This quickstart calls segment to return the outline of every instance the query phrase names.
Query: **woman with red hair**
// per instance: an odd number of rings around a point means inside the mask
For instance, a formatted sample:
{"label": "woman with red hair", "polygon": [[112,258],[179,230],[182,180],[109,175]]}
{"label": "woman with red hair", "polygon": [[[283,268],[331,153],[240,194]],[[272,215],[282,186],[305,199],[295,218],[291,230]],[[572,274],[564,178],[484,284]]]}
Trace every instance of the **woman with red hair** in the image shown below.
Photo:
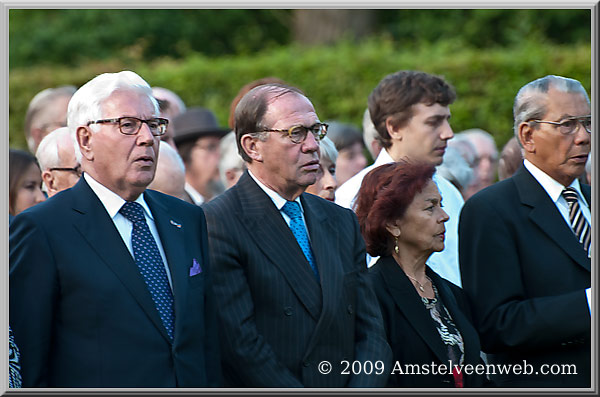
{"label": "woman with red hair", "polygon": [[368,254],[381,257],[369,271],[370,281],[379,301],[389,344],[393,350],[395,364],[388,379],[388,387],[482,387],[488,382],[485,376],[476,374],[473,367],[466,368],[466,364],[481,365],[481,372],[485,369],[480,358],[480,344],[478,335],[471,322],[467,303],[461,289],[439,276],[426,265],[429,255],[444,250],[445,224],[449,218],[442,206],[442,198],[432,177],[436,169],[431,164],[403,162],[385,164],[370,172],[363,181],[356,203],[356,211]]}

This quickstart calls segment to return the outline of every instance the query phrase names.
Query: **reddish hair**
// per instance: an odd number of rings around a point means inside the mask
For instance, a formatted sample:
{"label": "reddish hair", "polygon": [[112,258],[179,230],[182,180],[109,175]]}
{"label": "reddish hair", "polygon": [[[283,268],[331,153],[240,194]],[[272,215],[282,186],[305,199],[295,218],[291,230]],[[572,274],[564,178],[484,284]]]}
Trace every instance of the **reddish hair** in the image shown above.
{"label": "reddish hair", "polygon": [[415,197],[432,179],[435,169],[433,165],[421,162],[412,162],[401,160],[401,161],[380,166],[369,172],[363,180],[355,205],[355,209],[362,234],[366,244],[366,250],[371,256],[391,255],[393,238],[386,228],[387,224],[402,218]]}

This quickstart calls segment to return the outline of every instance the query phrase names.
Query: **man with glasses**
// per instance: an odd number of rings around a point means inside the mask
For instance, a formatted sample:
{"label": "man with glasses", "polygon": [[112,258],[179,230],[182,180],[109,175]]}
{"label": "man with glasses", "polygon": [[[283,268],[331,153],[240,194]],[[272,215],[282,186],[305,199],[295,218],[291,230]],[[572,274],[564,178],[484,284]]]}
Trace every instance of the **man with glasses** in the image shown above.
{"label": "man with glasses", "polygon": [[49,198],[61,191],[69,188],[76,184],[81,176],[82,172],[80,163],[81,159],[81,152],[74,136],[67,127],[62,127],[53,131],[42,139],[36,153],[36,157],[39,163],[42,173],[43,187]]}
{"label": "man with glasses", "polygon": [[459,229],[460,262],[464,289],[472,304],[475,324],[479,331],[483,348],[492,364],[531,364],[530,371],[504,373],[492,376],[500,387],[590,387],[591,336],[590,319],[590,277],[592,244],[591,239],[590,186],[579,184],[578,176],[583,173],[590,150],[591,128],[591,108],[588,95],[580,82],[569,78],[550,75],[528,83],[519,90],[514,103],[514,132],[524,152],[523,165],[513,176],[481,191],[467,201],[461,213]]}
{"label": "man with glasses", "polygon": [[42,139],[52,131],[61,127],[66,127],[67,109],[68,104],[72,96],[76,92],[76,87],[72,86],[62,86],[54,88],[47,88],[36,94],[29,104],[26,114],[25,121],[25,134],[30,153],[35,154]]}
{"label": "man with glasses", "polygon": [[10,323],[22,357],[23,387],[210,387],[219,385],[220,372],[218,364],[216,318],[212,294],[205,218],[201,208],[146,188],[154,178],[160,138],[169,122],[158,117],[159,110],[149,85],[134,72],[101,74],[84,85],[75,93],[69,105],[68,124],[70,132],[76,135],[80,150],[83,175],[74,187],[45,201],[45,205],[22,213],[14,219],[10,229]]}
{"label": "man with glasses", "polygon": [[365,248],[355,215],[350,211],[303,191],[315,182],[319,168],[319,142],[327,133],[327,125],[320,122],[311,101],[296,88],[280,84],[267,84],[256,87],[244,95],[235,110],[235,131],[238,150],[248,167],[237,184],[204,206],[209,232],[215,296],[219,304],[224,380],[227,387],[376,387],[385,385],[387,372],[375,376],[375,371],[344,371],[344,360],[367,365],[378,363],[390,369],[391,351],[385,339],[381,316],[375,297],[366,282]]}

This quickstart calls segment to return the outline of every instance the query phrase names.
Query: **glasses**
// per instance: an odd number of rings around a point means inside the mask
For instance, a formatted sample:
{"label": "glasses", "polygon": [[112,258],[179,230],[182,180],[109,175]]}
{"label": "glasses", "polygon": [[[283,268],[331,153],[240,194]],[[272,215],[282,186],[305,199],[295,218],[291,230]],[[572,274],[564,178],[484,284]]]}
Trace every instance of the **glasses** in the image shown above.
{"label": "glasses", "polygon": [[260,132],[278,132],[287,134],[290,139],[293,143],[299,144],[303,142],[306,138],[309,131],[311,132],[317,142],[325,137],[327,133],[328,128],[328,124],[322,123],[317,123],[312,126],[308,127],[299,125],[297,126],[293,126],[288,129],[264,129]]}
{"label": "glasses", "polygon": [[50,171],[58,171],[73,172],[79,176],[79,178],[82,174],[82,171],[81,166],[79,163],[77,166],[72,168],[62,167],[57,167],[49,168]]}
{"label": "glasses", "polygon": [[581,124],[587,132],[591,134],[591,114],[586,116],[576,117],[571,117],[567,118],[562,121],[558,122],[542,120],[531,120],[531,122],[551,124],[556,126],[561,134],[566,135],[570,135],[575,133],[578,128],[578,124]]}
{"label": "glasses", "polygon": [[93,121],[89,121],[86,125],[107,123],[118,124],[120,132],[126,135],[136,135],[139,131],[143,123],[147,124],[152,135],[156,136],[160,136],[165,134],[169,121],[164,118],[155,118],[144,120],[134,117],[119,117],[121,118],[105,119]]}

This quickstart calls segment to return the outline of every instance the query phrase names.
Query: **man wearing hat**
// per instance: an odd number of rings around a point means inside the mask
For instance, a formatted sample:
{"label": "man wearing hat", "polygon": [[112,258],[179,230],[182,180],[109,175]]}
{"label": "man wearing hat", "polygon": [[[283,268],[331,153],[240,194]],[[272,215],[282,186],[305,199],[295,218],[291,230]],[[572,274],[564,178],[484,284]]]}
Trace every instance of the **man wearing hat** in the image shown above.
{"label": "man wearing hat", "polygon": [[219,126],[216,117],[213,112],[205,108],[195,107],[174,118],[172,122],[175,143],[185,165],[186,171],[186,185],[185,190],[195,204],[200,205],[225,190],[219,178],[218,165],[220,157],[220,139],[229,131]]}

